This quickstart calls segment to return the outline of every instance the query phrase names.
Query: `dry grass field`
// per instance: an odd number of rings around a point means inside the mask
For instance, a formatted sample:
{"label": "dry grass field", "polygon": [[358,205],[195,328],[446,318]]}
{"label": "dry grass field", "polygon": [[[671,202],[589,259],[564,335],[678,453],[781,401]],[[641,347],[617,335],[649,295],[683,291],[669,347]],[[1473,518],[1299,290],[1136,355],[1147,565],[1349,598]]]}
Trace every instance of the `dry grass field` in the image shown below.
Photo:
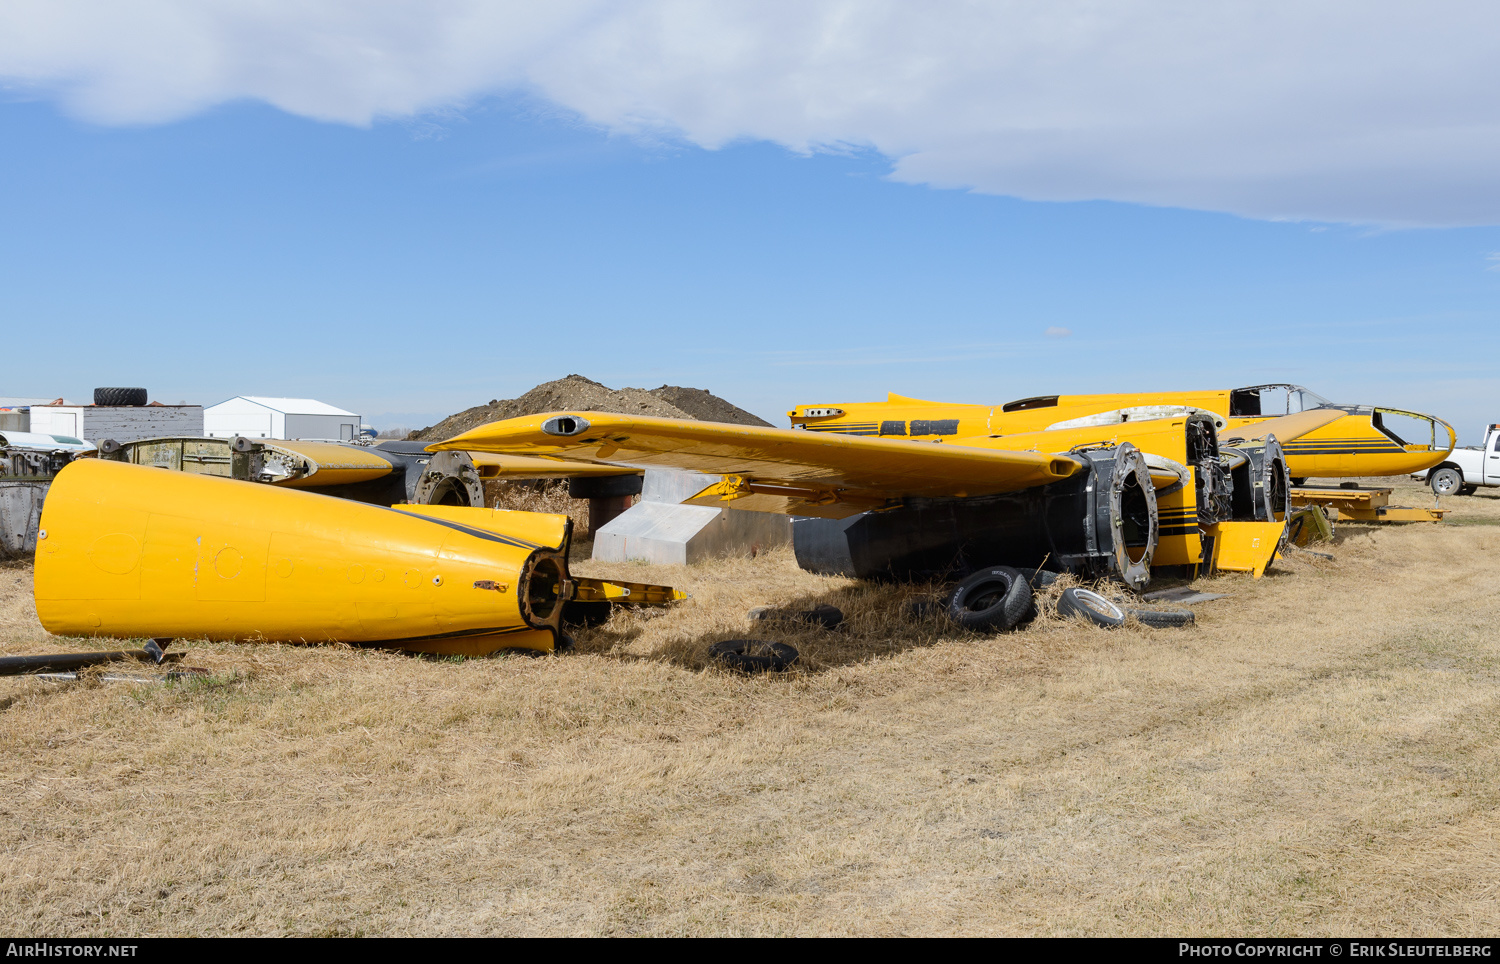
{"label": "dry grass field", "polygon": [[[1500,526],[1500,497],[1451,498],[1453,525],[1339,526],[1331,562],[1300,554],[1257,581],[1233,574],[1199,582],[1230,597],[1199,605],[1194,629],[1106,631],[1052,618],[1011,634],[984,638],[898,618],[901,597],[916,592],[800,573],[786,551],[691,570],[577,563],[579,572],[679,584],[694,598],[670,613],[624,613],[579,636],[579,652],[560,658],[435,661],[336,647],[188,644],[188,663],[212,669],[211,679],[167,686],[0,678],[0,930],[17,934],[615,934],[1468,935],[1500,932]],[[849,613],[846,629],[780,633],[804,653],[800,669],[780,677],[746,677],[703,665],[710,642],[749,634],[748,608],[830,601]],[[29,567],[0,568],[0,648],[6,655],[119,645],[47,637],[31,609]],[[1431,504],[1423,488],[1403,485],[1406,504]]]}

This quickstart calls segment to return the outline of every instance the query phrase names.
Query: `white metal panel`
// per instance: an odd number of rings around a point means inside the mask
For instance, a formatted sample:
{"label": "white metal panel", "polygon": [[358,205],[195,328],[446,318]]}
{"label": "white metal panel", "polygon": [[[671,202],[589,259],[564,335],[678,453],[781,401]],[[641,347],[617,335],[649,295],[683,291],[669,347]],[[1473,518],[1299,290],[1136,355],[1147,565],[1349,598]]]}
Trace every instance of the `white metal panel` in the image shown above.
{"label": "white metal panel", "polygon": [[81,438],[80,427],[82,408],[74,406],[31,406],[30,432],[42,434],[58,434]]}

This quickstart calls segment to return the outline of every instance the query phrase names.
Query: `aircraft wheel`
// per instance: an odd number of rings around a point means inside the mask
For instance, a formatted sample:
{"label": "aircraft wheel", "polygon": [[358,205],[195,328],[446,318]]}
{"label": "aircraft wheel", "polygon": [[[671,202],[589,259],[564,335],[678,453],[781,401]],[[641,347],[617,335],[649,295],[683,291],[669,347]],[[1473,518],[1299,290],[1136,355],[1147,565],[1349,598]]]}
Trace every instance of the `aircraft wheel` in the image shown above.
{"label": "aircraft wheel", "polygon": [[1478,486],[1474,484],[1464,484],[1459,490],[1459,494],[1467,496],[1474,494],[1477,490]]}
{"label": "aircraft wheel", "polygon": [[1296,477],[1288,479],[1293,486],[1301,486],[1305,484],[1308,479],[1305,477]]}
{"label": "aircraft wheel", "polygon": [[1118,606],[1098,593],[1082,588],[1074,587],[1063,590],[1058,600],[1057,609],[1058,614],[1064,617],[1080,615],[1089,621],[1101,627],[1110,628],[1121,626],[1125,621],[1125,612]]}
{"label": "aircraft wheel", "polygon": [[1015,628],[1032,610],[1032,592],[1030,584],[1022,573],[1013,568],[1001,566],[980,570],[961,581],[948,598],[946,612],[952,621],[963,627],[977,630],[1000,631]]}
{"label": "aircraft wheel", "polygon": [[779,642],[760,640],[743,639],[722,641],[712,645],[708,652],[709,659],[727,667],[745,672],[784,671],[797,661],[799,654],[795,648]]}
{"label": "aircraft wheel", "polygon": [[1435,495],[1439,496],[1460,494],[1464,483],[1462,473],[1458,469],[1450,467],[1443,467],[1433,471],[1429,477],[1430,486]]}

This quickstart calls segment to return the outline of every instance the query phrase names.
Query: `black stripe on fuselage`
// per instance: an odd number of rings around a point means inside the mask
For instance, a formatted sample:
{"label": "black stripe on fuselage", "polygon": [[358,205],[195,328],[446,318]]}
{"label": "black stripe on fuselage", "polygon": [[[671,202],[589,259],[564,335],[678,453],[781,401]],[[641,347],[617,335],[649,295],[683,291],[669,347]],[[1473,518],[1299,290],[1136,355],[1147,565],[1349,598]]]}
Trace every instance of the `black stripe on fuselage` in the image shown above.
{"label": "black stripe on fuselage", "polygon": [[538,544],[517,538],[503,535],[454,522],[414,513],[403,512],[391,508],[389,511],[397,512],[404,517],[432,523],[488,541],[492,541],[523,549],[538,549],[542,547]]}

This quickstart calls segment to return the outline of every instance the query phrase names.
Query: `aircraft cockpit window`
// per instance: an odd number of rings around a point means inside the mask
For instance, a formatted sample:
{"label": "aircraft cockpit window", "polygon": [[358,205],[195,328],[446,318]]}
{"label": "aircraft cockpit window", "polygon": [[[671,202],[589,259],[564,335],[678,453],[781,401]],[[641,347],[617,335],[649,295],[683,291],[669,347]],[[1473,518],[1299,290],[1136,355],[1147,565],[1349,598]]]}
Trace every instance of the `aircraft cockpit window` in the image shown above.
{"label": "aircraft cockpit window", "polygon": [[1243,388],[1231,391],[1230,414],[1235,417],[1277,417],[1330,406],[1334,403],[1303,387],[1289,384],[1273,384]]}
{"label": "aircraft cockpit window", "polygon": [[1001,409],[1003,413],[1051,407],[1057,407],[1059,396],[1041,396],[1027,398],[1005,403]]}
{"label": "aircraft cockpit window", "polygon": [[1446,437],[1439,439],[1440,434],[1436,421],[1429,417],[1395,410],[1376,409],[1371,417],[1372,425],[1399,445],[1409,448],[1431,448],[1447,446]]}

